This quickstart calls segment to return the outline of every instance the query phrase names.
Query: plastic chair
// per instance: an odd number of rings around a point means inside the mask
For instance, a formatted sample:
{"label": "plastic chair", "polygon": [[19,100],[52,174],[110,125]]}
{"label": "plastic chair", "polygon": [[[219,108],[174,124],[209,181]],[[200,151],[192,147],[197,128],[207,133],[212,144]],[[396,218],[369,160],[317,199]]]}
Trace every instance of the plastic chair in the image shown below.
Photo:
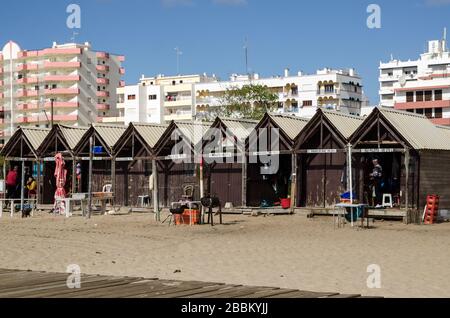
{"label": "plastic chair", "polygon": [[383,194],[382,206],[386,208],[393,208],[393,198],[391,194]]}

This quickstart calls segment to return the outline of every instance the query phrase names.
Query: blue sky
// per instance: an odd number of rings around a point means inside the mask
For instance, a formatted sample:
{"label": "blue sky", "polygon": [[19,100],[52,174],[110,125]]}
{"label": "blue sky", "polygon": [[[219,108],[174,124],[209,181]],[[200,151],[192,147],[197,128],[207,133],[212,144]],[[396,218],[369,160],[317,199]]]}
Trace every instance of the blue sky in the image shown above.
{"label": "blue sky", "polygon": [[[244,40],[248,36],[251,70],[264,76],[281,75],[286,66],[294,72],[300,70],[310,73],[322,67],[344,68],[355,67],[364,80],[365,90],[372,103],[378,103],[378,68],[380,60],[387,61],[391,54],[400,59],[415,59],[425,49],[426,41],[441,38],[444,26],[450,27],[450,0],[332,0],[310,1],[286,0],[60,0],[41,0],[37,1],[10,1],[3,3],[0,24],[0,43],[13,39],[24,49],[35,49],[49,46],[53,41],[69,43],[73,32],[66,27],[66,7],[72,3],[80,4],[82,11],[82,27],[77,38],[78,42],[90,41],[96,50],[103,50],[125,55],[127,59],[125,65],[127,72],[125,79],[127,83],[136,83],[141,74],[151,75],[160,74],[171,75],[176,73],[176,58],[175,47],[180,47],[183,53],[181,60],[181,73],[214,73],[226,80],[231,73],[245,73]],[[370,3],[380,4],[382,11],[382,29],[368,29],[366,25],[368,14],[366,10]]]}

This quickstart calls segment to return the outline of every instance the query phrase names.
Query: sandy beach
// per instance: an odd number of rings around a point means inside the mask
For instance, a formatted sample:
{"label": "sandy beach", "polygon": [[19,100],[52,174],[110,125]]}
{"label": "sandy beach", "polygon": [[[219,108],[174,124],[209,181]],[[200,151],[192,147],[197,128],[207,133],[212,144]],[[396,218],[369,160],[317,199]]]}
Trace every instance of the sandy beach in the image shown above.
{"label": "sandy beach", "polygon": [[[303,216],[282,216],[254,217],[228,214],[224,219],[226,224],[213,227],[208,225],[171,227],[156,223],[152,214],[138,214],[123,216],[96,216],[89,220],[79,217],[69,219],[40,214],[32,218],[26,219],[3,217],[0,221],[0,268],[60,272],[65,272],[68,265],[77,263],[85,274],[116,275],[166,279],[206,281],[223,283],[290,288],[320,292],[334,292],[372,296],[399,297],[450,297],[450,223],[431,226],[419,226],[405,225],[399,222],[376,222],[373,230],[357,230],[349,226],[335,231],[332,218],[324,217],[309,219]],[[366,282],[368,275],[367,268],[371,263],[381,266],[381,289],[368,289]]]}

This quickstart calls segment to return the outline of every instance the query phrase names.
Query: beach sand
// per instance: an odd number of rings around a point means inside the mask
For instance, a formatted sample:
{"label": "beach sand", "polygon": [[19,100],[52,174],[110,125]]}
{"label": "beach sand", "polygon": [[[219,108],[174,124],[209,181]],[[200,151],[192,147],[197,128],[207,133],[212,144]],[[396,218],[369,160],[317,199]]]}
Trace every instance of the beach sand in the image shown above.
{"label": "beach sand", "polygon": [[[428,226],[405,225],[399,222],[376,222],[373,230],[359,230],[347,226],[342,229],[334,229],[332,217],[324,217],[309,219],[303,216],[282,216],[254,217],[238,215],[227,215],[223,218],[226,224],[213,227],[208,225],[171,227],[155,223],[153,214],[137,214],[125,216],[96,216],[89,220],[80,217],[66,218],[40,214],[32,218],[26,219],[3,217],[0,221],[0,268],[57,272],[66,272],[67,265],[78,264],[83,273],[181,280],[190,280],[299,289],[318,292],[334,292],[372,296],[397,297],[450,297],[450,223]],[[366,267],[375,263],[381,267],[381,289],[369,289],[366,282],[369,275]]]}

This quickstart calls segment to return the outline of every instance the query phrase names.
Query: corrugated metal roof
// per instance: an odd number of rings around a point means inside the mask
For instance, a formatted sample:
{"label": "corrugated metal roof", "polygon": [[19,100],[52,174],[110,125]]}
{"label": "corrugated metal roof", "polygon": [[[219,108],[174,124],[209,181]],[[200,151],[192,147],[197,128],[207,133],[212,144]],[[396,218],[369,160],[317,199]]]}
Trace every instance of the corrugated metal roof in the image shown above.
{"label": "corrugated metal roof", "polygon": [[382,115],[392,124],[414,149],[421,150],[450,150],[449,134],[443,129],[441,129],[434,125],[427,117],[409,112],[397,110],[389,108],[379,108]]}
{"label": "corrugated metal roof", "polygon": [[193,145],[197,145],[202,139],[205,134],[208,130],[211,127],[212,123],[202,122],[175,122],[176,127],[177,127],[184,136],[189,139],[189,140]]}
{"label": "corrugated metal roof", "polygon": [[94,124],[91,126],[93,126],[95,130],[105,142],[110,149],[112,149],[116,144],[121,137],[123,135],[127,128],[126,126],[114,125],[98,124]]}
{"label": "corrugated metal roof", "polygon": [[89,129],[90,128],[84,127],[71,127],[62,125],[58,125],[62,133],[70,148],[70,150],[73,150],[78,144],[81,140],[84,135]]}
{"label": "corrugated metal roof", "polygon": [[35,151],[39,148],[44,140],[47,136],[51,129],[43,128],[23,127],[25,128],[20,128],[20,129],[28,140]]}
{"label": "corrugated metal roof", "polygon": [[152,124],[136,123],[132,123],[136,130],[150,147],[154,148],[161,137],[167,129],[167,125]]}
{"label": "corrugated metal roof", "polygon": [[271,118],[277,125],[280,129],[284,131],[291,140],[294,141],[309,121],[309,119],[304,118],[293,115],[272,114],[268,114]]}
{"label": "corrugated metal roof", "polygon": [[350,115],[335,111],[322,110],[323,114],[342,135],[347,141],[352,135],[360,126],[364,122],[364,118],[357,116]]}
{"label": "corrugated metal roof", "polygon": [[254,130],[258,123],[258,121],[250,120],[243,120],[227,118],[219,118],[224,125],[228,128],[230,132],[240,140],[245,140],[251,133]]}

